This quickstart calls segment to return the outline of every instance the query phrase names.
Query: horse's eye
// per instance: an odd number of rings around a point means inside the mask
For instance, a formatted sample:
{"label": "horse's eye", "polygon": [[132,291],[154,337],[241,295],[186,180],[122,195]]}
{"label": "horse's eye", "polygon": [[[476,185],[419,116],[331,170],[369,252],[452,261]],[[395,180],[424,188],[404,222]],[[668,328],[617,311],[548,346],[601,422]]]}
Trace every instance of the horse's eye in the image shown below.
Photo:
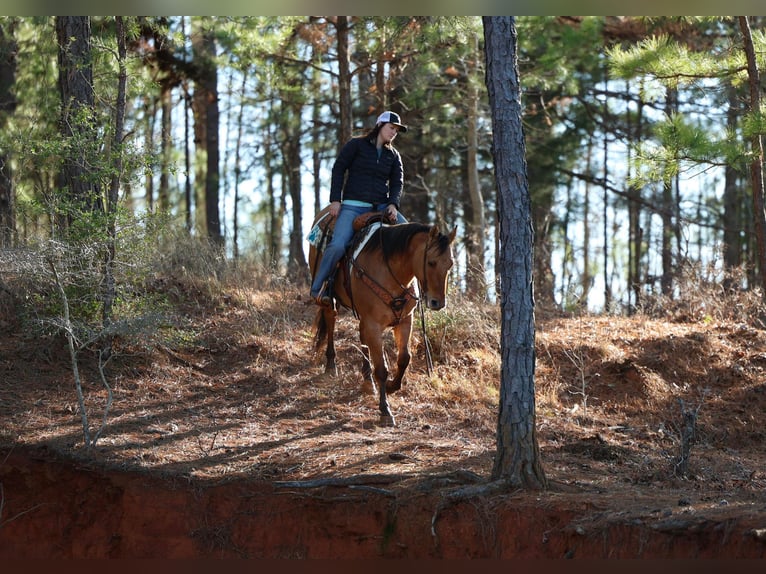
{"label": "horse's eye", "polygon": [[428,265],[429,267],[434,268],[436,265],[436,261],[428,261]]}

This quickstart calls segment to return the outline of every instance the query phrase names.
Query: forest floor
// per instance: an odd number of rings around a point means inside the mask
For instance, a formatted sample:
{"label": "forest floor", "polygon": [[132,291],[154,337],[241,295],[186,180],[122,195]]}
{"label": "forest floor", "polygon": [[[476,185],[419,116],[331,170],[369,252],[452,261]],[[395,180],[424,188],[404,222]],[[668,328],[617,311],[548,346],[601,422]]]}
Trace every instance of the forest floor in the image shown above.
{"label": "forest floor", "polygon": [[[548,491],[494,493],[472,503],[468,526],[453,525],[445,500],[468,500],[466,493],[489,482],[493,464],[500,374],[498,307],[456,301],[447,310],[427,315],[434,372],[428,373],[420,324],[413,335],[413,358],[403,390],[389,397],[398,424],[391,428],[378,426],[377,398],[361,391],[356,320],[344,311],[338,321],[338,377],[324,375],[322,359],[311,354],[313,307],[292,287],[232,292],[221,298],[200,297],[179,316],[184,336],[160,345],[119,344],[105,371],[114,398],[102,433],[93,449],[83,447],[83,422],[75,391],[72,366],[65,339],[32,337],[16,326],[0,333],[0,555],[99,556],[342,556],[447,557],[524,556],[561,557],[573,552],[574,538],[591,539],[591,547],[581,543],[579,556],[664,557],[766,556],[766,330],[699,312],[678,320],[607,316],[538,317],[536,328],[536,427],[542,465],[550,485]],[[203,492],[220,494],[204,513],[206,522],[224,506],[244,517],[242,490],[247,485],[270,501],[293,496],[292,520],[311,515],[310,500],[326,510],[328,499],[361,505],[341,518],[343,529],[326,528],[321,546],[302,529],[298,547],[283,541],[243,542],[256,536],[231,529],[184,526],[193,541],[159,544],[160,530],[127,544],[128,506],[153,507],[170,514],[160,495],[190,488],[198,505]],[[39,541],[46,519],[60,523],[67,512],[95,521],[87,505],[118,505],[122,522],[107,541],[75,542],[71,532],[50,548]],[[79,363],[91,433],[100,425],[107,397],[92,356],[83,354]],[[357,526],[354,550],[330,541],[333,536],[348,537],[353,515],[369,511],[388,525],[371,552]],[[541,541],[515,547],[497,531],[515,505],[515,527],[530,530]],[[89,489],[76,473],[95,473],[97,482],[123,494],[91,503],[82,492]],[[127,476],[143,484],[160,484],[149,501],[126,503]],[[436,543],[440,515],[445,527],[464,534],[465,546],[448,551]],[[429,548],[415,551],[416,539],[403,521],[426,512],[422,529]],[[518,508],[544,509],[540,524],[525,523]],[[79,498],[66,503],[35,498],[64,496]],[[391,527],[391,500],[397,507],[398,527]],[[239,489],[232,500],[219,493],[234,486]],[[615,527],[642,531],[617,536]],[[399,542],[381,547],[380,538]],[[416,497],[421,508],[407,510]],[[415,496],[427,492],[429,503]]]}

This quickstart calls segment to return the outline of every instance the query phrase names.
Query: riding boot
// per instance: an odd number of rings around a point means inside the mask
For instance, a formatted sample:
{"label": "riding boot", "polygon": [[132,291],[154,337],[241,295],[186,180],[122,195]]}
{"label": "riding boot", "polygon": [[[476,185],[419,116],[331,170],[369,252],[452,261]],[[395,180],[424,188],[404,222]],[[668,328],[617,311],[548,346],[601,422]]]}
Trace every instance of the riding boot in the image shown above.
{"label": "riding boot", "polygon": [[316,303],[321,306],[325,306],[329,307],[333,304],[332,291],[331,285],[329,281],[325,281],[322,286],[318,294],[314,298]]}
{"label": "riding boot", "polygon": [[[335,300],[335,295],[334,286],[337,275],[339,265],[336,265],[335,269],[331,273],[326,282],[326,286],[322,292],[322,304],[326,304],[334,306]],[[325,297],[330,300],[325,302]]]}

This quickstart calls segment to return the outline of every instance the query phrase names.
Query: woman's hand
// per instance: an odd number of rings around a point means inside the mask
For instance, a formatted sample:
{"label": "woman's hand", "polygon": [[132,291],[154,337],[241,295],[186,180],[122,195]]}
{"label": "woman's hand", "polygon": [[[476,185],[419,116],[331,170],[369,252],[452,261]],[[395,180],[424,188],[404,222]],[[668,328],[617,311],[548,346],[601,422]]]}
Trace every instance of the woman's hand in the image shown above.
{"label": "woman's hand", "polygon": [[392,204],[390,204],[386,207],[385,212],[386,216],[389,221],[393,223],[396,222],[397,216],[397,211],[396,207]]}
{"label": "woman's hand", "polygon": [[336,218],[338,215],[340,210],[341,204],[340,202],[336,201],[330,203],[329,208],[329,213],[331,217]]}

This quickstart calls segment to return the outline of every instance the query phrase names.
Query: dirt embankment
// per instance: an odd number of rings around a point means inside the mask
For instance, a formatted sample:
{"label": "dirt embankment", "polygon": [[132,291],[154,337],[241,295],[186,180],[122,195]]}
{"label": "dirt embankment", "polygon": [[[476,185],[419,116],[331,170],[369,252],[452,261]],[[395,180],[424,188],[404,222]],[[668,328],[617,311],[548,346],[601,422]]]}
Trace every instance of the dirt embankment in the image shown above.
{"label": "dirt embankment", "polygon": [[454,501],[441,485],[460,482],[460,474],[439,477],[402,487],[380,475],[305,489],[305,483],[269,483],[241,480],[206,486],[194,480],[152,476],[144,473],[95,470],[62,461],[42,452],[19,452],[8,455],[0,469],[4,498],[4,521],[0,529],[0,557],[7,558],[413,558],[763,558],[766,554],[766,510],[762,503],[732,508],[729,504],[695,511],[694,505],[663,496],[650,500],[633,499],[622,510],[602,501],[598,493],[546,492],[480,496]]}

